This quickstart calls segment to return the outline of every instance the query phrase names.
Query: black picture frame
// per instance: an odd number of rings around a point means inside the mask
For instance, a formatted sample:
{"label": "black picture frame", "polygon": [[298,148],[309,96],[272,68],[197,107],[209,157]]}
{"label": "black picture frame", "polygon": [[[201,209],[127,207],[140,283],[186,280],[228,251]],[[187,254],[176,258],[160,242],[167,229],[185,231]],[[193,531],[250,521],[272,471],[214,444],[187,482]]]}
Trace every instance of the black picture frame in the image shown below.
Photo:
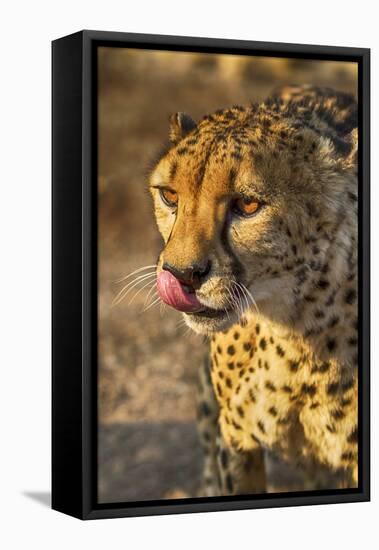
{"label": "black picture frame", "polygon": [[[370,210],[370,49],[166,36],[94,31],[82,31],[52,42],[52,91],[53,101],[52,146],[53,214],[52,369],[52,508],[81,519],[88,519],[288,506],[365,501],[370,499]],[[360,362],[359,381],[359,488],[351,489],[212,498],[195,498],[129,503],[98,504],[97,499],[97,165],[97,74],[96,52],[99,46],[119,47],[301,58],[305,59],[354,61],[358,63],[359,87],[359,355]]]}

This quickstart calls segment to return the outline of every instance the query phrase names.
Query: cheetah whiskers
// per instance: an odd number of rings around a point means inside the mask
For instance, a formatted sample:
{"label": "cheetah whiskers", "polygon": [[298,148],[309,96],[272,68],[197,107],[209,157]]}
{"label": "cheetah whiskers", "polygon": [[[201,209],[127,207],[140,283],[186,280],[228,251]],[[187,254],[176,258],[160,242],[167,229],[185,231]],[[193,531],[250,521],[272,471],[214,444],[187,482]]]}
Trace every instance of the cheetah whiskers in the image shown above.
{"label": "cheetah whiskers", "polygon": [[[140,312],[141,313],[143,313],[152,303],[158,296],[159,295],[155,285],[153,285],[151,289],[149,291],[148,295],[145,300],[144,304]],[[154,290],[155,287],[155,292],[151,292]]]}
{"label": "cheetah whiskers", "polygon": [[[237,293],[239,301],[241,305],[240,310],[240,315],[242,315],[245,310],[249,310],[252,305],[258,314],[260,313],[259,309],[255,300],[249,289],[242,283],[239,283],[232,280],[232,284],[238,289]],[[246,308],[243,303],[244,301],[246,305]]]}
{"label": "cheetah whiskers", "polygon": [[241,290],[238,286],[233,280],[232,282],[233,286],[231,290],[233,296],[236,303],[236,307],[238,311],[240,317],[242,316],[245,308],[243,304],[241,292]]}
{"label": "cheetah whiskers", "polygon": [[240,283],[240,284],[244,290],[245,294],[246,292],[249,298],[250,296],[250,299],[257,313],[260,314],[260,311],[256,302],[250,290],[242,283]]}
{"label": "cheetah whiskers", "polygon": [[146,282],[148,279],[151,283],[151,279],[155,279],[156,275],[155,271],[147,274],[140,275],[125,285],[121,290],[116,296],[112,302],[112,306],[118,305],[133,289],[141,283]]}
{"label": "cheetah whiskers", "polygon": [[[231,307],[233,310],[237,310],[240,311],[240,307],[239,302],[238,302],[236,297],[228,287],[226,288],[229,295],[229,296],[227,299],[228,303]],[[227,312],[227,308],[225,308],[226,313]],[[229,316],[228,314],[228,318],[229,320]]]}
{"label": "cheetah whiskers", "polygon": [[150,264],[152,265],[147,265],[139,268],[130,273],[123,277],[115,280],[114,282],[116,283],[120,283],[128,279],[132,276],[145,270],[150,270],[150,272],[155,272],[157,265],[155,264]]}
{"label": "cheetah whiskers", "polygon": [[139,289],[138,289],[134,295],[128,303],[128,305],[132,305],[131,304],[134,300],[146,287],[150,286],[149,293],[156,287],[156,280],[155,277],[152,281],[150,280],[143,286]]}
{"label": "cheetah whiskers", "polygon": [[159,295],[154,301],[142,310],[142,313],[146,312],[154,306],[158,305],[159,302],[161,302],[161,299]]}
{"label": "cheetah whiskers", "polygon": [[[158,293],[156,289],[156,281],[153,281],[153,283],[150,289],[149,290],[144,302],[143,309],[148,305],[150,298],[152,298],[158,295]],[[153,292],[155,288],[155,293],[153,293]]]}

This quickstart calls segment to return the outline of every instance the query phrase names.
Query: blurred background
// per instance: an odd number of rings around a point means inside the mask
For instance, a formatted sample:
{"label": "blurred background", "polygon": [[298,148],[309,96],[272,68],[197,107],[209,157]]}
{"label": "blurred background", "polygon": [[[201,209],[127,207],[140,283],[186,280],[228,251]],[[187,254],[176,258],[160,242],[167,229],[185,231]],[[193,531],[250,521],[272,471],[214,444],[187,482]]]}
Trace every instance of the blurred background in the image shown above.
{"label": "blurred background", "polygon": [[[98,483],[99,503],[199,496],[202,458],[196,431],[196,395],[197,369],[207,351],[207,343],[181,326],[181,315],[167,308],[162,311],[158,303],[143,313],[149,287],[144,288],[129,305],[130,298],[148,281],[141,281],[119,305],[112,305],[113,300],[126,282],[119,283],[115,281],[144,266],[155,264],[162,244],[155,225],[152,205],[147,189],[147,174],[158,153],[167,140],[169,114],[182,110],[196,119],[217,109],[264,99],[279,84],[317,84],[356,94],[357,66],[352,63],[208,54],[200,54],[101,47],[98,52],[99,173],[99,414]],[[268,456],[269,491],[287,491],[307,488],[300,474]]]}

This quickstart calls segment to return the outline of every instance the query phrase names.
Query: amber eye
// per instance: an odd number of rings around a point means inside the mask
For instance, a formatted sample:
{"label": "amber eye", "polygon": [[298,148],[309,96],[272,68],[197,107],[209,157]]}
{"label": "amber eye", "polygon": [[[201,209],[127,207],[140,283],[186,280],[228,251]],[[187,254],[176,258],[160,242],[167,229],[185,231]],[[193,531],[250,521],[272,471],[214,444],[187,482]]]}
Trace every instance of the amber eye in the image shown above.
{"label": "amber eye", "polygon": [[172,207],[176,207],[178,202],[178,197],[176,192],[172,190],[165,188],[160,188],[160,195],[163,201],[167,206]]}
{"label": "amber eye", "polygon": [[232,209],[235,213],[242,216],[247,217],[251,216],[257,212],[261,205],[256,199],[248,197],[242,197],[237,199],[233,202]]}

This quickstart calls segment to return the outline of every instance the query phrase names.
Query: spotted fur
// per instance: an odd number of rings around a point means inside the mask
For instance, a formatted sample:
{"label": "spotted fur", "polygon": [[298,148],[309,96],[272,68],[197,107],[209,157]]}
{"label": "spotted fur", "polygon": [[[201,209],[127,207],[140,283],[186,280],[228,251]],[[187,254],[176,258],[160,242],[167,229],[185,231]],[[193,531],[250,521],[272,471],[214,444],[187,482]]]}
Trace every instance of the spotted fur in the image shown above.
{"label": "spotted fur", "polygon": [[[196,124],[187,115],[177,114],[171,120],[171,144],[152,172],[150,182],[158,225],[165,242],[158,264],[158,272],[165,261],[180,268],[207,260],[213,266],[195,287],[197,298],[206,306],[204,312],[185,315],[187,325],[210,337],[210,387],[201,418],[211,420],[208,466],[215,474],[205,474],[212,486],[208,493],[227,494],[264,491],[265,481],[262,449],[269,448],[289,462],[314,472],[325,468],[344,475],[343,486],[354,487],[358,484],[357,368],[358,364],[357,279],[357,106],[353,97],[329,89],[285,87],[264,103],[243,107],[237,106],[208,115]],[[247,218],[235,216],[230,208],[235,196],[253,196],[262,206],[254,216]],[[164,186],[178,193],[178,206],[173,210],[162,203],[158,188]],[[250,470],[242,465],[247,461],[252,465]],[[205,414],[207,406],[212,414]]]}

